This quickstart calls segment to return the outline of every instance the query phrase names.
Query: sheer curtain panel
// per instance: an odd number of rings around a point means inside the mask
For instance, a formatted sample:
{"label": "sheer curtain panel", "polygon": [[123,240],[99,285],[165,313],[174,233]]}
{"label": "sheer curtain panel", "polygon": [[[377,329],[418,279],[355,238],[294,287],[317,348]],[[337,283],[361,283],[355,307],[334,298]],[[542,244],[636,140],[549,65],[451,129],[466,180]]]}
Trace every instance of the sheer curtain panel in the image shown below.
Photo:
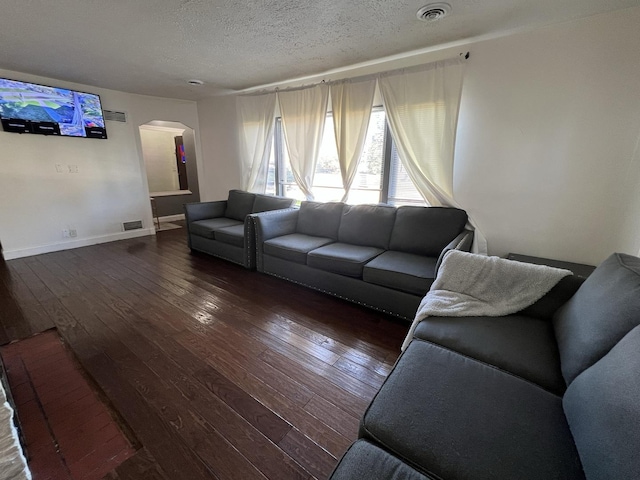
{"label": "sheer curtain panel", "polygon": [[345,193],[342,201],[346,201],[352,184],[356,174],[358,165],[363,149],[372,109],[376,83],[376,79],[354,82],[347,80],[331,85],[331,97],[334,128],[340,169]]}
{"label": "sheer curtain panel", "polygon": [[[455,139],[464,71],[464,59],[454,59],[429,64],[416,68],[382,74],[379,79],[379,85],[390,130],[401,161],[411,179],[420,193],[430,205],[459,207],[453,196],[453,168]],[[480,231],[475,227],[473,252],[487,253],[486,240]]]}
{"label": "sheer curtain panel", "polygon": [[278,97],[283,130],[291,167],[295,181],[308,200],[313,200],[312,184],[323,134],[328,101],[329,85],[321,84],[313,87],[292,91],[278,92]]}
{"label": "sheer curtain panel", "polygon": [[274,129],[276,98],[276,93],[252,96],[242,96],[236,97],[236,106],[239,125],[239,146],[242,184],[244,190],[256,193],[265,193],[268,170],[268,166],[274,134]]}

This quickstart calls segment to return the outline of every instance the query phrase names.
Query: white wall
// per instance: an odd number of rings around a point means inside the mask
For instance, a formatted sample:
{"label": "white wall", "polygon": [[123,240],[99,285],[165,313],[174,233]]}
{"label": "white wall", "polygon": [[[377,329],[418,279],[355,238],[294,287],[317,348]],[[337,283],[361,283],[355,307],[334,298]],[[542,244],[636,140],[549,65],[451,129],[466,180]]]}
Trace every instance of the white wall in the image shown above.
{"label": "white wall", "polygon": [[[457,201],[473,216],[488,239],[490,254],[499,255],[514,252],[592,264],[597,264],[614,251],[637,254],[640,247],[640,86],[640,34],[640,8],[633,8],[509,36],[446,49],[452,53],[469,50],[471,54],[465,78],[456,148],[454,189]],[[235,115],[229,97],[199,102],[200,123],[209,140],[203,143],[206,160],[207,181],[214,189],[208,193],[222,199],[228,188],[238,187],[240,181],[234,161],[237,157],[235,139]],[[443,51],[417,55],[412,63],[423,63],[442,58]],[[377,65],[378,72],[412,64],[402,59],[400,63]]]}
{"label": "white wall", "polygon": [[620,207],[624,209],[624,213],[622,216],[623,226],[620,235],[620,251],[640,256],[640,135],[639,133],[635,149],[633,156],[630,160],[623,189],[626,193],[626,198],[624,198]]}
{"label": "white wall", "polygon": [[241,188],[240,166],[238,160],[238,141],[236,123],[235,97],[230,96],[214,97],[198,102],[198,108],[203,156],[203,171],[200,177],[200,194],[203,201],[221,200],[227,198],[229,189]]}
{"label": "white wall", "polygon": [[[177,121],[198,130],[197,108],[195,102],[141,96],[81,85],[4,70],[0,70],[0,76],[100,94],[104,109],[127,112],[128,123],[107,122],[107,140],[45,136],[0,132],[0,239],[7,259],[47,252],[145,234],[154,234],[145,171],[142,158],[138,126],[153,120]],[[127,233],[122,232],[122,222],[142,219],[144,229]],[[65,227],[77,230],[77,238],[63,238],[62,231]],[[78,165],[78,173],[69,173],[68,165]],[[61,165],[64,173],[57,173],[55,165]],[[202,158],[198,144],[198,158]]]}
{"label": "white wall", "polygon": [[461,107],[455,166],[455,190],[458,201],[473,215],[487,236],[491,253],[502,255],[509,251],[596,264],[616,250],[637,254],[639,237],[634,241],[624,227],[630,217],[639,213],[638,207],[627,209],[632,193],[640,188],[637,175],[633,180],[629,173],[640,168],[639,158],[634,153],[640,134],[640,64],[637,60],[640,49],[640,9],[636,8],[599,16],[474,45],[465,82]]}
{"label": "white wall", "polygon": [[183,130],[168,131],[142,126],[140,130],[141,143],[150,193],[176,191],[180,189],[176,159],[176,155],[175,136],[182,136]]}

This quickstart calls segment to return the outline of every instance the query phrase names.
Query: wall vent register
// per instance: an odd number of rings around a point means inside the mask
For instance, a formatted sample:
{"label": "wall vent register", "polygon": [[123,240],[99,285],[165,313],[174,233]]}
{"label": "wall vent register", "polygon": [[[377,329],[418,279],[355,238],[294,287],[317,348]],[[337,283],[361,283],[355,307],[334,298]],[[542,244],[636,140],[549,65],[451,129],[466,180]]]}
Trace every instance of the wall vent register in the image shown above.
{"label": "wall vent register", "polygon": [[126,123],[127,121],[125,112],[114,111],[108,110],[104,109],[106,110],[103,110],[104,118],[105,120]]}
{"label": "wall vent register", "polygon": [[124,231],[128,231],[133,230],[140,229],[144,228],[141,220],[136,220],[138,221],[123,222],[123,227]]}

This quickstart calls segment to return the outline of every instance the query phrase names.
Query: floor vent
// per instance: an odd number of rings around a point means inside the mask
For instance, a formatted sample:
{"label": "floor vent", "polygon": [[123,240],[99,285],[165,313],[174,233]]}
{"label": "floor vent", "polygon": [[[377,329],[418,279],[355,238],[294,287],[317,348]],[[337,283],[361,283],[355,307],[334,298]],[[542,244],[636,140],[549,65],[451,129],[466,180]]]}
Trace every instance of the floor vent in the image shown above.
{"label": "floor vent", "polygon": [[107,110],[103,110],[103,112],[105,120],[120,122],[125,123],[127,122],[126,116],[126,112],[122,112]]}
{"label": "floor vent", "polygon": [[133,230],[140,229],[144,228],[141,220],[136,220],[138,221],[124,222],[123,223],[123,227],[124,231],[128,231]]}

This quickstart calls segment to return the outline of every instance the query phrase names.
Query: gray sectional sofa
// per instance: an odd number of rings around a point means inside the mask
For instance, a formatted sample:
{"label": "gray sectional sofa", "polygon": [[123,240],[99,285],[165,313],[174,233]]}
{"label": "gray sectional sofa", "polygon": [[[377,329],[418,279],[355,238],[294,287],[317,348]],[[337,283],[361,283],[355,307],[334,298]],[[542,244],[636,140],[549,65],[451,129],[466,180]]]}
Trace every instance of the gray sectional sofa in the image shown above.
{"label": "gray sectional sofa", "polygon": [[185,217],[187,224],[188,244],[189,248],[222,258],[244,266],[250,269],[255,269],[255,253],[253,223],[246,218],[252,213],[290,208],[295,200],[288,198],[256,194],[238,190],[230,190],[227,200],[207,202],[189,203],[184,205]]}
{"label": "gray sectional sofa", "polygon": [[413,319],[419,302],[433,283],[439,262],[444,252],[452,248],[470,251],[474,233],[466,229],[467,215],[463,210],[452,208],[403,206],[398,208],[384,205],[360,205],[352,206],[337,202],[329,203],[303,202],[299,209],[285,210],[250,216],[255,224],[256,267],[258,271],[285,279],[406,319]]}
{"label": "gray sectional sofa", "polygon": [[346,452],[333,474],[331,480],[504,479],[568,479],[615,480],[640,479],[640,258],[615,253],[599,266],[584,282],[576,277],[566,277],[540,301],[517,314],[501,317],[428,317],[419,324],[412,340],[361,419],[360,439]]}

